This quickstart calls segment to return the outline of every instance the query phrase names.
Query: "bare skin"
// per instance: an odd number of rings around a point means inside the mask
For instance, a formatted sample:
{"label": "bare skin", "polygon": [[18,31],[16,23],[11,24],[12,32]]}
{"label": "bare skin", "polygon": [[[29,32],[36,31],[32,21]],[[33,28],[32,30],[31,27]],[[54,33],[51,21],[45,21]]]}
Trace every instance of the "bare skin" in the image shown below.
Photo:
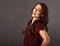
{"label": "bare skin", "polygon": [[[32,17],[33,17],[31,25],[35,22],[33,21],[37,21],[35,20],[39,19],[39,16],[42,15],[41,10],[42,9],[40,4],[37,4],[33,10],[32,13]],[[50,38],[48,34],[45,30],[40,30],[39,33],[40,35],[43,39],[41,46],[48,46],[50,42]]]}

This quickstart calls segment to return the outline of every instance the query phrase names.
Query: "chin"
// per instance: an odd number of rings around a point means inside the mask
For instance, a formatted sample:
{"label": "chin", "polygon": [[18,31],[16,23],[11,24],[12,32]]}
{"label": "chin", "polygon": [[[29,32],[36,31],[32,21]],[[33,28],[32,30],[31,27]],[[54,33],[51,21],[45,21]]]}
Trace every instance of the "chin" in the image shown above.
{"label": "chin", "polygon": [[35,17],[33,14],[32,17]]}
{"label": "chin", "polygon": [[33,17],[36,15],[32,14],[32,18]]}

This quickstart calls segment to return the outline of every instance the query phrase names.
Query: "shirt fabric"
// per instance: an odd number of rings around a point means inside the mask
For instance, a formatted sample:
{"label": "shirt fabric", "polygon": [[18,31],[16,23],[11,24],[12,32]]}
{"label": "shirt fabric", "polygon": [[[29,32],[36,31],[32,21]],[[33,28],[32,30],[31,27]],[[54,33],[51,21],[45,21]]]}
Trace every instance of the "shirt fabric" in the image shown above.
{"label": "shirt fabric", "polygon": [[32,25],[29,25],[27,26],[25,35],[24,40],[24,45],[27,46],[41,46],[42,40],[43,40],[39,33],[40,30],[44,30],[44,25],[42,23],[38,22],[35,24],[35,34],[33,35],[31,34],[29,30],[30,30],[31,26]]}

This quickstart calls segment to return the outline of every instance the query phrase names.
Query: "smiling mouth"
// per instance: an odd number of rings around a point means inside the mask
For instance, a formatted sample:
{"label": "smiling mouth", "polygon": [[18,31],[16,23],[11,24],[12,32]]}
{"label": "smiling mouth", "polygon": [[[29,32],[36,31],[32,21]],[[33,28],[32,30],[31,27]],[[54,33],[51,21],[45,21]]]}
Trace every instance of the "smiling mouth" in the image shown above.
{"label": "smiling mouth", "polygon": [[32,13],[35,15],[36,15],[36,13]]}

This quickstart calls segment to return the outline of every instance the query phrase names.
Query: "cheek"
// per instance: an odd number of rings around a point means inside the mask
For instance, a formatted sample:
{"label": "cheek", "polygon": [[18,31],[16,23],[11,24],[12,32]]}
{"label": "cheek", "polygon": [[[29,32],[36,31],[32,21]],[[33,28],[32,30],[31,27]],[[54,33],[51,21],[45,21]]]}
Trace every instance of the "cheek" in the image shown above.
{"label": "cheek", "polygon": [[42,12],[39,12],[39,15],[42,15]]}
{"label": "cheek", "polygon": [[39,17],[40,15],[40,13],[37,13],[36,16]]}
{"label": "cheek", "polygon": [[41,16],[41,12],[39,12],[37,14],[39,18]]}
{"label": "cheek", "polygon": [[40,12],[37,12],[38,15],[40,15]]}

